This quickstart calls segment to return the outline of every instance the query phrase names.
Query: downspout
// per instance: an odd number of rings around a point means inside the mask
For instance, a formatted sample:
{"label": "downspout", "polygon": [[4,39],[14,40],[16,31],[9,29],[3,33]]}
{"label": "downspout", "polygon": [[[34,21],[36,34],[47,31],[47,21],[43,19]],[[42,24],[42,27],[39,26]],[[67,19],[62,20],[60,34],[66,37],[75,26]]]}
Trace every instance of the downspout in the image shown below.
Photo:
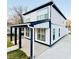
{"label": "downspout", "polygon": [[32,29],[31,30],[31,35],[30,46],[30,59],[35,59],[34,52],[34,27],[32,27],[28,25],[28,28]]}

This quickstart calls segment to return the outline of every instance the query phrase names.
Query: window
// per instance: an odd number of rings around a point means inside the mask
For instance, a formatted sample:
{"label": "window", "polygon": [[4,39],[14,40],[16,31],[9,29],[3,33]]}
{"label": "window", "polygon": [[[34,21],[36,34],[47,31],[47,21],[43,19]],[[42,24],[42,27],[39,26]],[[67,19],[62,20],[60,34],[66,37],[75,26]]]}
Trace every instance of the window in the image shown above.
{"label": "window", "polygon": [[45,14],[37,16],[37,20],[48,19],[48,14]]}
{"label": "window", "polygon": [[30,18],[29,18],[25,20],[27,21],[25,22],[30,22]]}
{"label": "window", "polygon": [[60,36],[60,27],[59,29],[59,38]]}
{"label": "window", "polygon": [[45,41],[45,29],[39,29],[41,28],[37,29],[37,39],[43,41]]}
{"label": "window", "polygon": [[53,30],[53,40],[55,40],[55,27]]}
{"label": "window", "polygon": [[30,33],[30,29],[28,28],[26,28],[26,36],[29,37]]}
{"label": "window", "polygon": [[43,14],[45,15],[45,19],[48,19],[48,14]]}

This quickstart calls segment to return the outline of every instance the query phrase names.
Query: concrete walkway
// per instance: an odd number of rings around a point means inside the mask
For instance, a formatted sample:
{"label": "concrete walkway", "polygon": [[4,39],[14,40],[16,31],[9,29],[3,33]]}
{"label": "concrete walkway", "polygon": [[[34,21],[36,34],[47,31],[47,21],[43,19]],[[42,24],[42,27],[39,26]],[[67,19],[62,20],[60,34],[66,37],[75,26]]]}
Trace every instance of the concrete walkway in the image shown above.
{"label": "concrete walkway", "polygon": [[7,48],[7,52],[10,52],[18,49],[18,45],[17,45]]}
{"label": "concrete walkway", "polygon": [[58,42],[46,51],[36,58],[34,59],[72,59],[70,58],[71,56],[70,52],[71,54],[71,35],[68,35],[63,38]]}

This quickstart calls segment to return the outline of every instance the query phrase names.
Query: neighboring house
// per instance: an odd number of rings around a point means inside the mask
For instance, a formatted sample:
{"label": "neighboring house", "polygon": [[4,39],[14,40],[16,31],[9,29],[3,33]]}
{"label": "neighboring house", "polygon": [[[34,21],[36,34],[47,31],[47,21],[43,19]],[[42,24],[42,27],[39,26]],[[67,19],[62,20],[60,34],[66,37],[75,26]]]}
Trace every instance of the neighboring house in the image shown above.
{"label": "neighboring house", "polygon": [[67,27],[71,32],[71,20],[67,19],[65,22],[66,29]]}
{"label": "neighboring house", "polygon": [[[35,33],[34,37],[35,41],[41,43],[45,44],[46,45],[51,46],[62,37],[66,35],[67,33],[68,35],[68,29],[65,27],[64,22],[66,19],[66,18],[61,12],[56,5],[52,2],[49,2],[45,4],[38,7],[23,14],[24,16],[23,15],[24,19],[24,23],[26,23],[28,25],[33,25],[34,29],[34,35]],[[28,38],[29,39],[30,39],[31,33],[30,34],[31,30],[28,28],[24,28],[24,37]]]}

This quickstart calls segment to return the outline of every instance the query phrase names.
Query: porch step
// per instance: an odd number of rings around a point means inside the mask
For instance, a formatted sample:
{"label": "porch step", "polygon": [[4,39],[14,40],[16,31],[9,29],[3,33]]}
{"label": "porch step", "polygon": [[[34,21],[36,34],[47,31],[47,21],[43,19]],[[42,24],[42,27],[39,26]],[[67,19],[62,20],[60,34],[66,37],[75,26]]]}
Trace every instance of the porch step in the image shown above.
{"label": "porch step", "polygon": [[10,52],[18,49],[18,45],[17,45],[7,48],[7,52]]}

